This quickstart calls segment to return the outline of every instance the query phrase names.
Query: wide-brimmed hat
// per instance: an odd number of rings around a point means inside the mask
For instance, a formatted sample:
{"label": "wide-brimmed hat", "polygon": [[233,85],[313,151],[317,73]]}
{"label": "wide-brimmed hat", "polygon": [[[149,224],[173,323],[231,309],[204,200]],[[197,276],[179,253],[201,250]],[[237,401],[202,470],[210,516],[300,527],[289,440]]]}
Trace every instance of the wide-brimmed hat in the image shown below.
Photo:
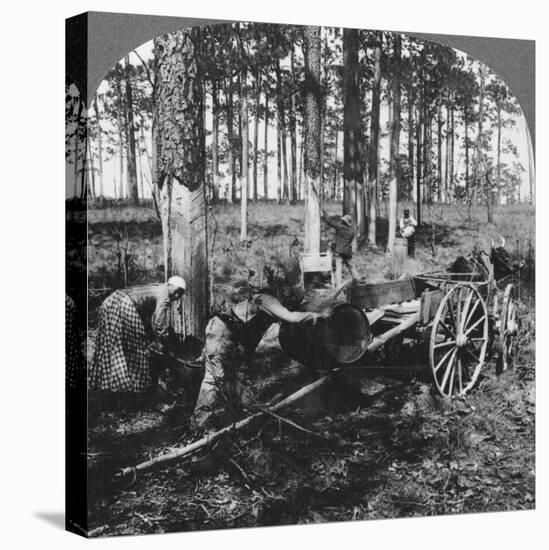
{"label": "wide-brimmed hat", "polygon": [[342,216],[341,221],[346,224],[346,225],[351,226],[353,222],[352,218],[349,214],[345,214],[347,215]]}

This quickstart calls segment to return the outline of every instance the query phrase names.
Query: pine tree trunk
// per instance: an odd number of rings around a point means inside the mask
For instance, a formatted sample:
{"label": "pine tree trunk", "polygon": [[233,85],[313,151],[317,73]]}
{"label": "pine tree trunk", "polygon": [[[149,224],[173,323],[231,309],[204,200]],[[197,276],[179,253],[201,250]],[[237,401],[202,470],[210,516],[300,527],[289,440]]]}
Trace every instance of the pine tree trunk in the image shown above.
{"label": "pine tree trunk", "polygon": [[249,140],[248,117],[247,92],[246,86],[247,78],[247,71],[244,65],[241,74],[241,80],[240,100],[242,128],[242,149],[241,172],[241,180],[240,184],[241,196],[241,216],[240,241],[243,242],[247,240],[247,207],[249,183],[249,155],[248,146]]}
{"label": "pine tree trunk", "polygon": [[440,204],[443,200],[443,193],[442,170],[442,99],[439,92],[437,104],[437,200]]}
{"label": "pine tree trunk", "polygon": [[320,176],[320,114],[321,104],[320,59],[320,27],[305,27],[304,40],[305,84],[305,133],[304,160],[305,184],[307,188],[307,194],[305,212],[305,230],[304,249],[306,253],[318,254],[320,250],[320,198],[319,194]]}
{"label": "pine tree trunk", "polygon": [[497,191],[496,195],[497,205],[500,205],[500,194],[501,172],[501,142],[502,126],[501,107],[498,103],[497,110],[497,150],[496,173],[496,181]]}
{"label": "pine tree trunk", "polygon": [[455,143],[455,133],[454,110],[453,105],[450,112],[450,150],[449,169],[449,173],[448,192],[449,202],[452,203],[454,179],[454,165]]}
{"label": "pine tree trunk", "polygon": [[195,28],[164,35],[155,40],[155,57],[157,84],[155,107],[155,179],[159,187],[165,252],[166,275],[176,274],[185,277],[187,290],[181,307],[174,307],[175,328],[178,333],[202,337],[209,312],[209,287],[207,233],[207,213],[205,195],[205,142],[203,118],[203,91],[199,61],[200,28]]}
{"label": "pine tree trunk", "polygon": [[95,94],[94,99],[94,103],[97,122],[97,143],[98,153],[99,175],[99,196],[102,197],[104,196],[104,183],[103,166],[102,143],[102,138],[101,117],[99,107],[99,103],[97,99],[97,94]]}
{"label": "pine tree trunk", "polygon": [[336,130],[335,144],[334,161],[334,170],[332,188],[332,199],[336,199],[337,197],[337,186],[338,166],[337,161],[338,145],[339,131]]}
{"label": "pine tree trunk", "polygon": [[261,86],[260,74],[259,71],[256,73],[255,106],[254,129],[254,144],[253,171],[252,198],[254,202],[257,202],[258,196],[258,159],[259,155],[258,146],[259,114]]}
{"label": "pine tree trunk", "polygon": [[374,76],[372,86],[372,106],[369,155],[368,170],[368,200],[369,210],[368,241],[370,245],[375,246],[376,242],[377,199],[378,179],[378,164],[379,138],[379,131],[381,79],[381,36],[380,32],[375,32],[376,42],[374,50]]}
{"label": "pine tree trunk", "polygon": [[116,87],[117,103],[118,107],[117,112],[117,123],[119,143],[119,178],[120,176],[119,185],[119,198],[123,200],[124,196],[123,184],[124,178],[124,165],[123,161],[124,157],[124,138],[123,140],[124,129],[122,117],[122,97],[121,86],[119,76],[116,79]]}
{"label": "pine tree trunk", "polygon": [[226,88],[226,107],[227,129],[228,151],[228,167],[230,174],[227,193],[227,202],[231,204],[236,202],[236,172],[234,154],[234,123],[233,118],[234,114],[233,93],[233,81],[232,76],[229,76]]}
{"label": "pine tree trunk", "polygon": [[414,103],[413,98],[413,93],[411,87],[408,90],[408,140],[408,151],[409,179],[407,186],[406,195],[408,201],[412,200],[414,180],[414,124],[413,107]]}
{"label": "pine tree trunk", "polygon": [[450,111],[449,100],[446,104],[446,124],[445,147],[444,177],[444,189],[445,201],[449,203],[450,202],[449,197],[449,172],[450,150]]}
{"label": "pine tree trunk", "polygon": [[214,204],[218,202],[219,198],[219,154],[218,156],[219,148],[219,96],[218,85],[214,78],[212,81],[212,195],[211,199]]}
{"label": "pine tree trunk", "polygon": [[422,104],[423,98],[421,95],[418,107],[416,130],[416,220],[419,226],[420,225],[422,216],[422,198],[423,200],[422,187],[423,169],[422,160],[423,156],[422,147],[423,111]]}
{"label": "pine tree trunk", "polygon": [[343,169],[344,173],[344,185],[343,214],[350,214],[356,225],[355,237],[359,238],[365,231],[365,225],[363,187],[364,173],[362,148],[363,144],[361,112],[361,101],[359,79],[358,49],[359,45],[358,29],[343,29],[343,86],[344,108],[343,133],[344,161]]}
{"label": "pine tree trunk", "polygon": [[88,151],[87,155],[88,159],[88,170],[89,174],[88,179],[90,186],[90,195],[93,200],[96,196],[95,179],[95,172],[91,147],[91,139],[87,139],[87,147]]}
{"label": "pine tree trunk", "polygon": [[293,44],[292,42],[291,57],[291,70],[292,86],[289,123],[291,156],[291,168],[290,172],[291,176],[290,187],[290,197],[293,204],[297,199],[297,154],[296,131],[296,95],[297,93],[295,81],[294,52]]}
{"label": "pine tree trunk", "polygon": [[268,201],[268,140],[269,118],[269,102],[268,91],[266,87],[265,92],[265,104],[264,127],[264,143],[263,166],[263,191],[264,199]]}
{"label": "pine tree trunk", "polygon": [[389,252],[393,255],[397,224],[397,209],[398,187],[400,180],[400,164],[399,151],[400,147],[401,105],[400,69],[401,59],[401,39],[399,34],[395,34],[394,41],[394,58],[393,63],[394,71],[392,81],[392,95],[393,101],[391,137],[392,155],[391,154],[392,166],[392,177],[390,181],[389,198],[389,224],[388,247]]}
{"label": "pine tree trunk", "polygon": [[137,175],[136,155],[135,127],[134,123],[133,102],[129,56],[125,57],[125,79],[127,132],[128,134],[127,146],[128,150],[127,157],[127,170],[129,197],[134,205],[139,204],[139,199]]}
{"label": "pine tree trunk", "polygon": [[468,130],[469,132],[468,123],[468,109],[466,104],[464,107],[464,131],[465,153],[465,196],[469,202],[470,188],[470,184],[469,151],[469,147]]}
{"label": "pine tree trunk", "polygon": [[76,122],[76,127],[74,135],[74,179],[73,196],[78,198],[78,176],[79,168],[78,170],[80,156],[79,152],[80,144],[80,138],[79,134],[80,124],[80,120],[83,108],[83,102],[79,100]]}

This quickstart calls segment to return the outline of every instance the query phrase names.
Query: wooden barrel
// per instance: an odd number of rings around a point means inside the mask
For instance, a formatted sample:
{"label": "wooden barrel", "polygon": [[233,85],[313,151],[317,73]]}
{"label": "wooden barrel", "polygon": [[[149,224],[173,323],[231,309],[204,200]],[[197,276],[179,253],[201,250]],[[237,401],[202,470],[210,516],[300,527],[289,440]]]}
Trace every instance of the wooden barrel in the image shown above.
{"label": "wooden barrel", "polygon": [[408,239],[403,237],[396,237],[394,245],[394,259],[404,261],[408,255]]}
{"label": "wooden barrel", "polygon": [[329,308],[333,309],[331,317],[327,319],[319,319],[315,325],[312,321],[297,324],[281,323],[279,335],[279,342],[283,350],[292,358],[304,364],[321,367],[332,361],[345,364],[355,362],[363,356],[372,338],[369,324],[366,316],[362,310],[346,302],[335,301],[326,301],[317,306],[313,311],[320,312],[325,311]]}

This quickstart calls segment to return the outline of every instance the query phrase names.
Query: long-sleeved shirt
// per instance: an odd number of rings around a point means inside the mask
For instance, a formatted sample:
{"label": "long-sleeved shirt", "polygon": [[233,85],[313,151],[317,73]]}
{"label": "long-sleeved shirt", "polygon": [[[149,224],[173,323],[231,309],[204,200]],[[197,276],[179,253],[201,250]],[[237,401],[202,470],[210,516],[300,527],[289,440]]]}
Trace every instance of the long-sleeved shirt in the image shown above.
{"label": "long-sleeved shirt", "polygon": [[167,284],[156,284],[129,288],[124,291],[132,300],[142,320],[146,333],[151,337],[158,337],[165,335],[170,325],[170,303]]}
{"label": "long-sleeved shirt", "polygon": [[415,227],[416,225],[417,227],[417,221],[412,217],[414,216],[411,216],[407,217],[403,217],[401,218],[399,223],[401,231],[405,227],[410,225]]}
{"label": "long-sleeved shirt", "polygon": [[350,226],[343,222],[339,216],[325,216],[326,223],[335,229],[335,240],[334,253],[346,256],[352,256],[352,243],[354,236],[354,230],[352,226]]}

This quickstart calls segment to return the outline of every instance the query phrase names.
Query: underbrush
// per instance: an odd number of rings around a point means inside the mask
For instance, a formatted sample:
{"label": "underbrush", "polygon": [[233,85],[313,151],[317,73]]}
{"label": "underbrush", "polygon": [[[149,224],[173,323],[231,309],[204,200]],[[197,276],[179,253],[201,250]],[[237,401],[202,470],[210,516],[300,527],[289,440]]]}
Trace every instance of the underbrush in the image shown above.
{"label": "underbrush", "polygon": [[[112,486],[109,481],[115,468],[132,465],[186,443],[189,408],[184,392],[176,394],[162,387],[144,403],[95,403],[90,406],[90,527],[94,536],[432,515],[535,508],[535,435],[535,321],[533,301],[525,298],[520,305],[519,351],[515,370],[496,377],[494,364],[485,365],[478,386],[465,397],[447,401],[434,392],[428,371],[367,370],[335,378],[329,388],[277,418],[268,417],[238,435],[220,442],[209,453],[144,473],[130,486]],[[211,242],[214,246],[214,301],[237,298],[240,289],[251,283],[260,287],[264,264],[284,272],[295,283],[303,235],[303,205],[268,204],[249,205],[249,242],[239,243],[239,205],[219,205],[212,208]],[[493,225],[484,224],[485,210],[474,207],[470,225],[466,206],[426,207],[415,258],[398,265],[381,248],[360,247],[355,257],[358,269],[371,282],[443,268],[476,245],[488,249],[490,238],[506,237],[509,252],[535,251],[533,209],[526,205],[497,208]],[[130,209],[131,214],[112,208],[90,213],[90,315],[106,293],[118,286],[163,280],[163,265],[160,225],[152,208]],[[252,380],[263,402],[280,393],[288,395],[319,375],[290,360],[278,347],[276,326],[264,338],[255,356]],[[407,365],[410,361],[409,347],[402,349],[394,364]],[[386,241],[386,224],[379,223],[379,243]],[[331,239],[330,231],[321,232],[324,250]],[[327,205],[327,210],[335,213],[340,206]]]}

